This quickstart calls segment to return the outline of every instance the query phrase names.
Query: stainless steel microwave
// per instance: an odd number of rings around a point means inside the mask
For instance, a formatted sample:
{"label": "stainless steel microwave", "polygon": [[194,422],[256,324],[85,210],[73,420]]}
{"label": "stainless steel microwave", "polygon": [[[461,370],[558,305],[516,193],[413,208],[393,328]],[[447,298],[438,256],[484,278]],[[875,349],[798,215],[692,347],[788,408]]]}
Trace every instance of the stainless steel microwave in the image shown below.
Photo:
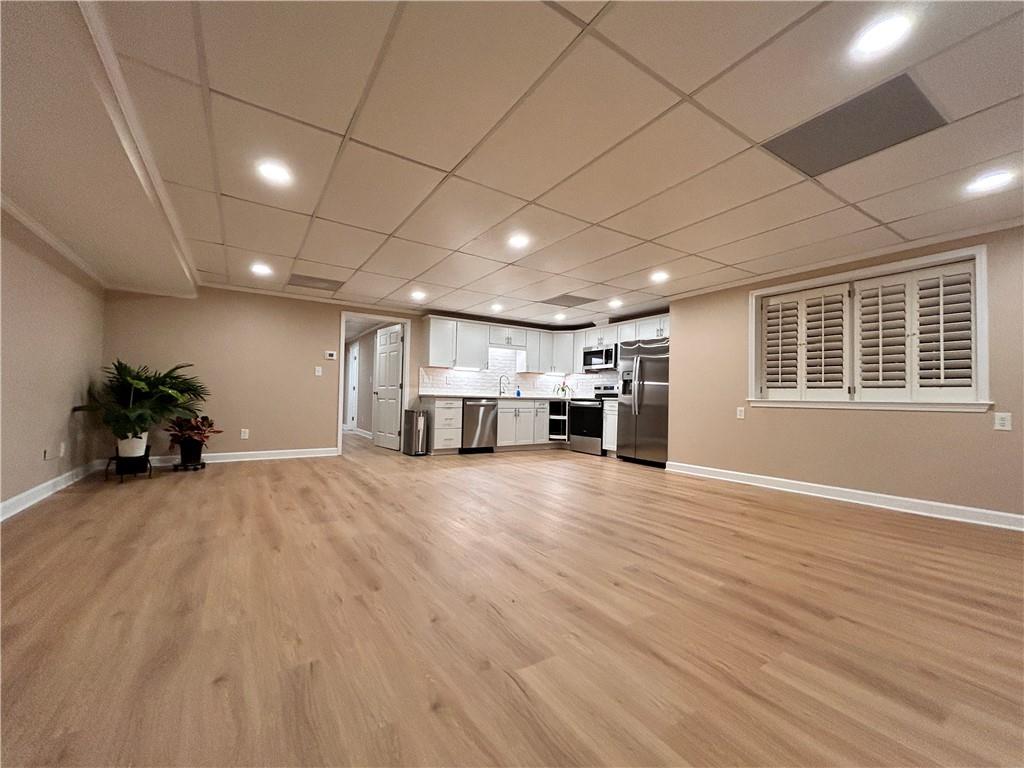
{"label": "stainless steel microwave", "polygon": [[583,367],[584,371],[589,372],[612,370],[616,369],[616,344],[606,346],[597,346],[585,347],[583,351]]}

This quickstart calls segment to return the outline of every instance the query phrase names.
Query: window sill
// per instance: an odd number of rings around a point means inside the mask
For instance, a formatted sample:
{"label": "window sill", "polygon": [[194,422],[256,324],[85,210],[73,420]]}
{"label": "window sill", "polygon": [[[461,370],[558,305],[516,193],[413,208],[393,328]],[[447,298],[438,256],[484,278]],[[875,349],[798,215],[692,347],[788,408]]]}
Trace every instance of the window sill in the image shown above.
{"label": "window sill", "polygon": [[813,409],[860,410],[904,411],[957,412],[984,413],[994,405],[992,401],[937,403],[928,402],[836,401],[769,400],[748,398],[747,402],[752,407]]}

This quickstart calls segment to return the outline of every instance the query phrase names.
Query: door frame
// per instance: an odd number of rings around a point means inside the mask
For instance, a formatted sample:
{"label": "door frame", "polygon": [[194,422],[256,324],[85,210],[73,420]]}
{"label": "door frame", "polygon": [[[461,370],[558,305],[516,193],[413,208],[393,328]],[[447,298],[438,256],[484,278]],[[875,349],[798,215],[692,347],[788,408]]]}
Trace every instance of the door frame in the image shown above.
{"label": "door frame", "polygon": [[[401,324],[404,338],[402,376],[402,397],[401,408],[402,412],[409,407],[411,386],[411,358],[412,318],[381,314],[344,310],[341,313],[339,328],[339,348],[345,350],[345,326],[347,317],[373,320],[383,325]],[[344,396],[346,384],[346,372],[343,364],[340,374],[337,396],[337,450],[339,455],[343,453],[343,437],[345,421],[344,406]]]}
{"label": "door frame", "polygon": [[343,386],[343,391],[347,397],[347,407],[345,415],[345,422],[350,430],[358,427],[358,375],[360,367],[360,359],[358,355],[358,345],[354,339],[351,353],[346,355],[343,377],[351,377],[354,381],[355,386],[350,390]]}

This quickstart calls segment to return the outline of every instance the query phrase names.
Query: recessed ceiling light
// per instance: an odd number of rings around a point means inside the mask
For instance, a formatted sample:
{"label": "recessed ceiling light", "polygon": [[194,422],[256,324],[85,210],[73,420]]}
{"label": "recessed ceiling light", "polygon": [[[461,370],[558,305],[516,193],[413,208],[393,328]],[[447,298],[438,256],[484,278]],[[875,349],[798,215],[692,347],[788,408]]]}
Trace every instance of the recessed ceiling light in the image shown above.
{"label": "recessed ceiling light", "polygon": [[250,268],[252,273],[261,276],[265,276],[273,274],[273,270],[267,264],[260,262],[254,262]]}
{"label": "recessed ceiling light", "polygon": [[1016,175],[1013,171],[1007,170],[999,170],[980,175],[972,181],[966,187],[966,191],[971,194],[982,194],[994,191],[1007,186],[1013,181]]}
{"label": "recessed ceiling light", "polygon": [[503,307],[502,305],[498,303],[493,303],[490,308],[492,312],[498,312],[502,311]]}
{"label": "recessed ceiling light", "polygon": [[913,19],[909,15],[900,13],[886,16],[873,22],[861,31],[850,48],[850,57],[857,61],[869,61],[877,58],[891,51],[906,39],[913,25]]}
{"label": "recessed ceiling light", "polygon": [[657,271],[651,274],[650,278],[652,282],[659,283],[665,282],[669,277],[668,273],[661,271]]}
{"label": "recessed ceiling light", "polygon": [[554,320],[559,321],[565,320],[566,316],[564,313],[559,313],[554,315]]}
{"label": "recessed ceiling light", "polygon": [[266,159],[257,162],[257,170],[261,177],[267,182],[276,186],[287,186],[291,184],[293,180],[293,175],[290,169],[284,164],[275,160]]}
{"label": "recessed ceiling light", "polygon": [[522,249],[529,245],[531,238],[525,233],[518,232],[510,236],[507,241],[509,246],[516,249]]}
{"label": "recessed ceiling light", "polygon": [[608,301],[608,306],[614,309],[620,308],[623,304],[621,299],[616,298]]}
{"label": "recessed ceiling light", "polygon": [[416,301],[420,301],[426,298],[426,293],[421,290],[413,290],[410,295],[412,299]]}

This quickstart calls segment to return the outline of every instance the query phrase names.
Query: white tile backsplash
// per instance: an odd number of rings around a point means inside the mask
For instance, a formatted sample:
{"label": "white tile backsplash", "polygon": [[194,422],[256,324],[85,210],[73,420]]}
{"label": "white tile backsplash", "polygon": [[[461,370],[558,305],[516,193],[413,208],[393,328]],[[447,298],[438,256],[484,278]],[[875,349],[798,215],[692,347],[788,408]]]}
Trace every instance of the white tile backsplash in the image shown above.
{"label": "white tile backsplash", "polygon": [[560,375],[552,374],[516,373],[516,349],[490,347],[487,370],[470,371],[430,367],[419,369],[419,395],[439,395],[494,396],[498,394],[499,378],[506,374],[512,382],[507,394],[514,394],[517,384],[525,396],[556,396],[553,389],[564,381],[574,390],[573,397],[592,397],[596,385],[617,384],[617,373],[613,371],[605,373]]}

